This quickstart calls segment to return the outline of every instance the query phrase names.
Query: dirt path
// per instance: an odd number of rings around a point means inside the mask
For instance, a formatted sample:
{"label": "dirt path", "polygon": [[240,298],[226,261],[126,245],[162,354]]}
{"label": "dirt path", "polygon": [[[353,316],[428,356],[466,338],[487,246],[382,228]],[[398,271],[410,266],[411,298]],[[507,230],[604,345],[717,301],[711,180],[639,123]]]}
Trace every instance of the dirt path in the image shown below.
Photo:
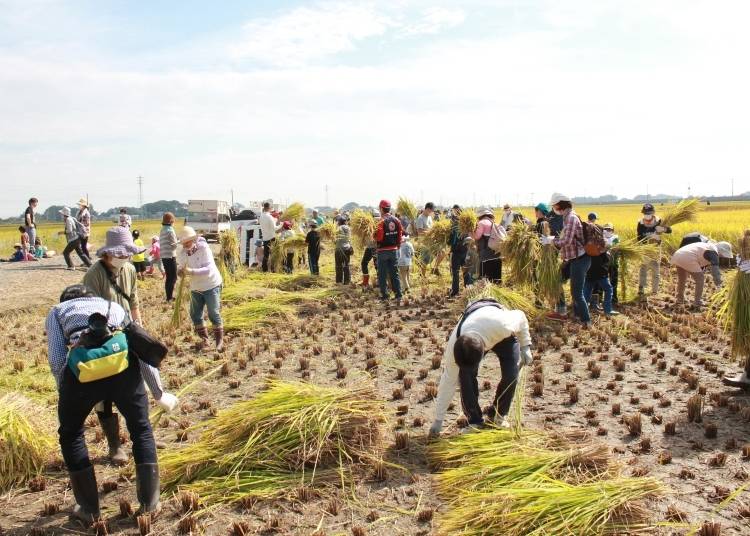
{"label": "dirt path", "polygon": [[85,272],[85,268],[78,268],[74,271],[66,271],[64,259],[60,256],[50,259],[46,259],[36,262],[8,263],[0,263],[0,313],[21,309],[27,309],[39,306],[46,306],[57,302],[61,291],[68,285],[80,282]]}

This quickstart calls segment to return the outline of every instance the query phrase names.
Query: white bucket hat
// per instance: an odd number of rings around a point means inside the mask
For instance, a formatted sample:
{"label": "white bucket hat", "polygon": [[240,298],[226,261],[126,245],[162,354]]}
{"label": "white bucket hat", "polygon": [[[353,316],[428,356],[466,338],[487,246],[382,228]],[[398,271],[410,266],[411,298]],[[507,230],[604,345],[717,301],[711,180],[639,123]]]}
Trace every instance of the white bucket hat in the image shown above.
{"label": "white bucket hat", "polygon": [[61,210],[57,211],[64,216],[70,216],[71,212],[70,208],[66,206],[67,207],[63,207]]}
{"label": "white bucket hat", "polygon": [[189,226],[185,226],[179,233],[178,240],[182,243],[189,241],[197,237],[197,233],[193,228]]}
{"label": "white bucket hat", "polygon": [[730,243],[725,241],[717,242],[716,246],[720,257],[727,258],[732,258],[733,256],[732,251],[732,247]]}
{"label": "white bucket hat", "polygon": [[571,199],[563,194],[559,193],[553,193],[551,197],[550,204],[552,206],[564,201],[565,202],[571,202]]}

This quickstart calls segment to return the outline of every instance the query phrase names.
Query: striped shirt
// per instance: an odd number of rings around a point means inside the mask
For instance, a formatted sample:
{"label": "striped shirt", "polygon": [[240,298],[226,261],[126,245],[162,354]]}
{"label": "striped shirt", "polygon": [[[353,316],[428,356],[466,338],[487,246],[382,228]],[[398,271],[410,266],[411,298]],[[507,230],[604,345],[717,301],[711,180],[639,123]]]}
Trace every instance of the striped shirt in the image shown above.
{"label": "striped shirt", "polygon": [[576,213],[571,209],[567,209],[563,216],[564,220],[563,229],[559,237],[554,239],[554,245],[560,249],[561,257],[563,261],[568,261],[576,259],[584,255],[585,251],[583,246],[584,242],[583,229],[581,221]]}
{"label": "striped shirt", "polygon": [[[46,329],[48,341],[48,359],[51,371],[59,388],[67,361],[69,347],[77,342],[83,330],[88,327],[88,317],[96,312],[108,316],[108,322],[111,329],[119,329],[125,327],[128,317],[124,309],[116,303],[107,301],[97,297],[85,297],[66,301],[52,307],[46,319]],[[159,371],[139,359],[139,364],[142,376],[156,400],[161,398],[163,391]]]}

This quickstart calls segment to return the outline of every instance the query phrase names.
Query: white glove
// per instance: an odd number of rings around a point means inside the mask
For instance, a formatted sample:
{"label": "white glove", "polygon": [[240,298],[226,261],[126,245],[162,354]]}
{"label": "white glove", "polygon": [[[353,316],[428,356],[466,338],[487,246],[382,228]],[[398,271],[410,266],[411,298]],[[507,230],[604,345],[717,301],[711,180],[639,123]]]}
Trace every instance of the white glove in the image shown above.
{"label": "white glove", "polygon": [[741,262],[740,262],[738,267],[741,272],[746,273],[744,274],[750,273],[750,260],[745,260]]}
{"label": "white glove", "polygon": [[541,236],[540,239],[542,245],[548,245],[553,244],[554,240],[554,236]]}
{"label": "white glove", "polygon": [[172,412],[178,404],[179,400],[176,396],[172,394],[167,392],[163,392],[161,398],[157,402],[161,409],[162,409],[166,412]]}
{"label": "white glove", "polygon": [[529,366],[533,363],[533,358],[530,346],[526,346],[521,349],[521,365]]}
{"label": "white glove", "polygon": [[432,438],[436,438],[440,436],[440,433],[442,429],[443,424],[443,420],[435,420],[430,428],[429,433],[429,437]]}
{"label": "white glove", "polygon": [[655,230],[658,233],[662,233],[666,232],[667,228],[662,226],[657,226],[656,225]]}

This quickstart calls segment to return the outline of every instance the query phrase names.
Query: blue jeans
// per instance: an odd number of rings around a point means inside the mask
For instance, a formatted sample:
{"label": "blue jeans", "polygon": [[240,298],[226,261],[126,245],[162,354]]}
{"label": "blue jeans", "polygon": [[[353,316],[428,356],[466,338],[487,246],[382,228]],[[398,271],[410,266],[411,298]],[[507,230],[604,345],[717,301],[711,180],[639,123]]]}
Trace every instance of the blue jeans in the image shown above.
{"label": "blue jeans", "polygon": [[587,323],[591,321],[588,304],[585,295],[585,287],[586,275],[591,265],[591,257],[585,254],[574,260],[570,261],[570,275],[571,291],[574,302],[575,312],[581,322]]}
{"label": "blue jeans", "polygon": [[32,252],[35,246],[36,234],[36,227],[30,226],[26,226],[25,228],[27,233],[29,237],[29,247],[32,248]]}
{"label": "blue jeans", "polygon": [[613,287],[608,277],[605,277],[598,280],[586,280],[584,293],[587,304],[591,302],[592,293],[596,289],[602,290],[604,293],[604,310],[606,314],[610,314],[612,311]]}
{"label": "blue jeans", "polygon": [[401,299],[402,295],[401,291],[400,278],[397,263],[397,250],[391,250],[389,251],[381,251],[377,252],[377,263],[378,281],[382,300],[388,299],[389,295],[387,285],[388,280],[390,279],[391,285],[397,299]]}
{"label": "blue jeans", "polygon": [[194,326],[199,327],[204,325],[203,316],[204,305],[207,310],[208,315],[214,327],[219,327],[223,325],[222,319],[220,314],[221,300],[221,285],[220,285],[206,291],[191,291],[190,316]]}

